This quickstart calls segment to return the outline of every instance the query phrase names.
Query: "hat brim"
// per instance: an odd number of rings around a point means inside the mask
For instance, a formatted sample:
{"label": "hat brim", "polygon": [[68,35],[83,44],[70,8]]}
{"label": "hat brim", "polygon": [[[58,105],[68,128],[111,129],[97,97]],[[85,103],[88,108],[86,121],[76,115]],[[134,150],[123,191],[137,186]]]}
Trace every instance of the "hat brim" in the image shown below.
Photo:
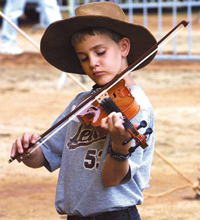
{"label": "hat brim", "polygon": [[[133,63],[144,54],[153,46],[157,43],[154,37],[147,29],[142,26],[114,19],[108,17],[98,16],[78,16],[74,17],[52,23],[46,30],[41,40],[41,52],[44,58],[52,65],[62,71],[70,73],[85,74],[85,73],[81,66],[80,62],[70,41],[72,34],[82,29],[90,27],[103,27],[114,31],[121,34],[121,35],[129,38],[131,44],[131,48],[128,57],[128,65]],[[146,60],[135,69],[136,70],[142,68],[148,64],[152,61],[156,54],[156,52]]]}

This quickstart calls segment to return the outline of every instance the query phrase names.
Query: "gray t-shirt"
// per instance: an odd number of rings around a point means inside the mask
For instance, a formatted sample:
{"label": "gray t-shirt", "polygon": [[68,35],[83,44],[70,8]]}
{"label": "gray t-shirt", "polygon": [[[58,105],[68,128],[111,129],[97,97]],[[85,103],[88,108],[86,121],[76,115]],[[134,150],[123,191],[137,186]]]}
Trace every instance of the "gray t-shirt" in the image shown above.
{"label": "gray t-shirt", "polygon": [[[148,137],[147,141],[149,146],[145,149],[138,147],[129,159],[130,168],[129,173],[124,181],[118,186],[107,188],[103,186],[101,179],[101,173],[103,164],[107,157],[108,153],[108,147],[110,140],[109,135],[101,137],[98,136],[94,128],[90,125],[87,126],[83,124],[76,118],[69,123],[52,137],[43,145],[41,147],[45,157],[49,164],[46,168],[51,172],[59,168],[60,168],[59,176],[57,186],[56,199],[55,203],[58,213],[63,214],[83,216],[87,216],[109,211],[117,210],[140,204],[143,202],[143,197],[142,192],[147,186],[149,182],[150,174],[155,142],[155,138],[154,115],[152,106],[149,100],[143,91],[138,85],[135,85],[130,87],[132,95],[135,97],[136,101],[140,107],[140,112],[130,121],[133,123],[140,123],[143,119],[148,123],[147,127],[151,127],[154,132]],[[89,95],[89,92],[84,92],[77,95],[77,96],[57,119],[55,123],[71,112],[81,101]],[[144,133],[146,129],[142,127],[138,132]],[[132,145],[134,147],[134,139]]]}

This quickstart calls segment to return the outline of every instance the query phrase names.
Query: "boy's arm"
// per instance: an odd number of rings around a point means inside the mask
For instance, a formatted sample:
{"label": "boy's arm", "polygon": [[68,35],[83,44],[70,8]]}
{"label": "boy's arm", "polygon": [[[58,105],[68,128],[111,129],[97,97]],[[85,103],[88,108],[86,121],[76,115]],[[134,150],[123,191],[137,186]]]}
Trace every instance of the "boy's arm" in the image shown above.
{"label": "boy's arm", "polygon": [[102,182],[105,187],[111,187],[119,185],[127,174],[128,174],[129,168],[129,164],[128,160],[122,161],[121,162],[114,159],[109,155],[108,156],[104,164],[102,172],[102,177],[101,175]]}
{"label": "boy's arm", "polygon": [[[130,137],[130,135],[123,125],[124,122],[121,113],[117,113],[113,112],[107,118],[103,119],[102,118],[101,126],[105,129],[107,129],[111,137],[112,141],[112,150],[116,153],[123,155],[126,155],[130,152],[128,151],[131,146],[131,141],[124,146],[124,145],[121,144]],[[129,164],[128,159],[123,161],[118,161],[114,159],[108,154],[108,156],[104,164],[102,171],[102,177],[101,175],[103,185],[107,187],[110,187],[119,185],[124,178],[128,173],[129,169]]]}
{"label": "boy's arm", "polygon": [[34,151],[34,155],[33,153],[29,156],[24,159],[23,162],[26,166],[33,168],[39,168],[45,165],[45,163],[47,163],[44,156],[42,151],[40,147],[38,148]]}

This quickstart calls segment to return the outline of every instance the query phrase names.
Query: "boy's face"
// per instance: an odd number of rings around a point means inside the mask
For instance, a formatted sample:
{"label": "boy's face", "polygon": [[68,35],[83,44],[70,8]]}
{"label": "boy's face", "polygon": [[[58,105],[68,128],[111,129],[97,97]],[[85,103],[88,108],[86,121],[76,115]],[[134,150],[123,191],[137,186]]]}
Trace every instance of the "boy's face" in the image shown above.
{"label": "boy's face", "polygon": [[110,37],[105,34],[101,35],[97,35],[91,36],[86,36],[85,40],[79,43],[74,47],[83,69],[88,76],[96,83],[99,85],[104,85],[114,78],[118,74],[124,70],[127,66],[127,62],[126,58],[127,52],[125,56],[124,49],[124,44],[122,39],[118,44],[111,39]]}

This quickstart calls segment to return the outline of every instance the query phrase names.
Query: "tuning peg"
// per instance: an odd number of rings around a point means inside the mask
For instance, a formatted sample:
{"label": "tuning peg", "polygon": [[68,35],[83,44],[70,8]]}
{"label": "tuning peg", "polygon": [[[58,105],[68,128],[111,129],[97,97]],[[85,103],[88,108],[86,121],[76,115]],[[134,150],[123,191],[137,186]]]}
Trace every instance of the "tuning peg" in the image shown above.
{"label": "tuning peg", "polygon": [[154,131],[150,128],[147,128],[144,134],[142,135],[148,135],[149,133],[149,135]]}
{"label": "tuning peg", "polygon": [[145,128],[147,126],[147,122],[144,120],[140,122],[140,125],[135,129],[139,130],[141,128]]}

